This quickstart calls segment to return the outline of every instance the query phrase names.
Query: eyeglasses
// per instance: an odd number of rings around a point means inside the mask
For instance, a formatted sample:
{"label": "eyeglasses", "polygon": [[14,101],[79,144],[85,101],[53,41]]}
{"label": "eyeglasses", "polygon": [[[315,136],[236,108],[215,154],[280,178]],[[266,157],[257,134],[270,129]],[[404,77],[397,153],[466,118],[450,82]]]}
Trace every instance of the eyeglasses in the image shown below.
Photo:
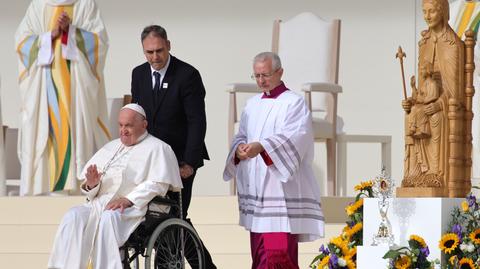
{"label": "eyeglasses", "polygon": [[274,75],[274,73],[278,71],[279,69],[275,70],[270,73],[262,74],[252,74],[251,77],[252,80],[259,80],[263,78],[264,79],[268,79]]}

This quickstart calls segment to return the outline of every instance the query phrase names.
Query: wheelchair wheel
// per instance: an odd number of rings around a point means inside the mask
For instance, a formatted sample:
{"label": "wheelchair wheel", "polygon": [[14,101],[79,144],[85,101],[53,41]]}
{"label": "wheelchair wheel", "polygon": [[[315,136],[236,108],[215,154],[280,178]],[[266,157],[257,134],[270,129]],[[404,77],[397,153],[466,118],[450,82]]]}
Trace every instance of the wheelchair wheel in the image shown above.
{"label": "wheelchair wheel", "polygon": [[184,220],[171,218],[164,221],[156,228],[149,240],[145,257],[145,269],[165,269],[204,268],[204,257],[202,244],[198,235],[191,225]]}

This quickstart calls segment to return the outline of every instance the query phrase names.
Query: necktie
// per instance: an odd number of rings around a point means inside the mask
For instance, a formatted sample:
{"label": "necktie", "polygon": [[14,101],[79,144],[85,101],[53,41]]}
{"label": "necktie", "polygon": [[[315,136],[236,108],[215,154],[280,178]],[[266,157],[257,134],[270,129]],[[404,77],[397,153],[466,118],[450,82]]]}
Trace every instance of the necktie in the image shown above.
{"label": "necktie", "polygon": [[156,72],[153,72],[155,79],[155,80],[154,90],[156,95],[157,93],[160,89],[160,81],[161,75],[160,73],[155,71]]}
{"label": "necktie", "polygon": [[154,103],[155,107],[157,105],[158,99],[157,101],[160,91],[160,81],[161,75],[160,73],[155,71],[156,72],[153,72],[155,79],[155,83],[153,91]]}

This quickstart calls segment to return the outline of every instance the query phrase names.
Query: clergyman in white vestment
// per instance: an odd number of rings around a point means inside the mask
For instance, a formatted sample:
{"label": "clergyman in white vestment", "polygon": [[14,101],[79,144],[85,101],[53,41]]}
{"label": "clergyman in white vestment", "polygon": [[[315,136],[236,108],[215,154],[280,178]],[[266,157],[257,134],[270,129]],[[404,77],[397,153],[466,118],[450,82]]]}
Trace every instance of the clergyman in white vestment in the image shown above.
{"label": "clergyman in white vestment", "polygon": [[263,93],[255,96],[248,100],[241,117],[238,134],[233,138],[231,150],[227,159],[223,177],[226,181],[236,177],[239,203],[240,225],[250,231],[251,252],[253,264],[251,268],[298,268],[298,242],[312,241],[324,236],[324,219],[320,202],[319,187],[313,173],[312,167],[314,143],[313,139],[311,114],[302,97],[287,89],[281,79],[283,71],[278,55],[270,52],[264,52],[255,56],[253,66],[254,72],[253,76]]}
{"label": "clergyman in white vestment", "polygon": [[86,163],[96,151],[111,139],[107,126],[107,107],[104,83],[103,71],[108,45],[108,38],[105,27],[94,0],[32,0],[15,34],[15,43],[19,66],[19,82],[21,103],[20,114],[21,118],[18,145],[18,153],[21,164],[21,174],[20,195],[36,195],[59,191],[78,191],[77,179]]}
{"label": "clergyman in white vestment", "polygon": [[169,145],[152,136],[146,131],[147,123],[144,110],[138,104],[128,104],[122,108],[119,114],[119,126],[120,138],[110,142],[103,147],[89,160],[82,173],[82,191],[88,198],[88,203],[70,209],[63,218],[57,232],[52,252],[49,259],[48,268],[70,269],[85,269],[91,261],[94,269],[123,269],[119,248],[125,243],[129,236],[142,221],[146,213],[148,203],[157,195],[165,195],[168,190],[179,191],[182,187],[177,160]]}

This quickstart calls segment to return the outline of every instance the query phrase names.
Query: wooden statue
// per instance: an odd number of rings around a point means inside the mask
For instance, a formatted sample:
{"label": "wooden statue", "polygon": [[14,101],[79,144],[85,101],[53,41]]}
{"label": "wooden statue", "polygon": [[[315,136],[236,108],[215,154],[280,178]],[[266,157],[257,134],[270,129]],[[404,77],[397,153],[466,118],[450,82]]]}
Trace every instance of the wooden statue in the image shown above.
{"label": "wooden statue", "polygon": [[[471,150],[472,146],[471,125],[473,114],[471,110],[473,91],[473,48],[475,43],[472,31],[466,33],[465,43],[461,40],[448,24],[449,14],[449,5],[448,0],[423,0],[423,14],[429,29],[422,32],[422,38],[419,43],[418,71],[419,75],[417,85],[415,75],[411,78],[410,83],[412,90],[412,96],[402,101],[402,107],[406,113],[405,120],[405,145],[404,176],[401,188],[397,189],[397,196],[404,197],[434,196],[465,197],[471,187]],[[397,55],[403,64],[404,53],[400,49]]]}

